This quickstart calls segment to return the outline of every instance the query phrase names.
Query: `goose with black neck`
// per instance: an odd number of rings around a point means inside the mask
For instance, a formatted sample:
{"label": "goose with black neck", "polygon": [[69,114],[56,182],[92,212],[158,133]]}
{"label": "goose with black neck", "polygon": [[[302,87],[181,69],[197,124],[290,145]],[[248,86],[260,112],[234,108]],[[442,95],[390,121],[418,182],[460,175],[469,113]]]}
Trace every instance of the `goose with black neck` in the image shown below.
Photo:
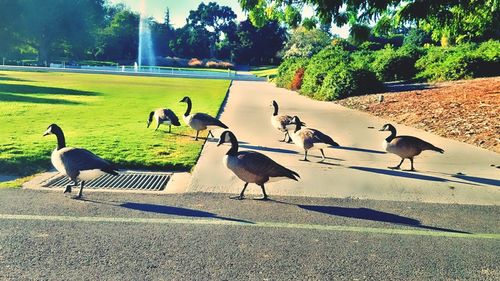
{"label": "goose with black neck", "polygon": [[66,147],[65,137],[61,128],[55,124],[51,124],[45,132],[43,136],[52,135],[56,135],[57,139],[57,146],[51,155],[51,161],[56,170],[62,174],[68,177],[73,181],[73,185],[71,184],[67,185],[64,193],[71,193],[73,187],[77,186],[80,181],[80,190],[78,195],[73,198],[77,199],[81,198],[85,182],[91,180],[95,179],[105,174],[118,175],[117,172],[111,164],[87,150],[82,148]]}

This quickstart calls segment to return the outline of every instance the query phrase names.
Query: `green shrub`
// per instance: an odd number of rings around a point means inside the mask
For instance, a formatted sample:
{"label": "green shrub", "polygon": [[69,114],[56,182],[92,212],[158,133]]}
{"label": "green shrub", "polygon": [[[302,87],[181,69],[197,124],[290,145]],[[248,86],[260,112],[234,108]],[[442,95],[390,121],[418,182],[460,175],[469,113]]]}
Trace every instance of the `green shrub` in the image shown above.
{"label": "green shrub", "polygon": [[421,58],[416,62],[416,67],[421,71],[417,74],[417,78],[433,81],[443,81],[464,79],[485,76],[493,76],[500,75],[499,51],[498,49],[499,41],[489,41],[482,44],[478,47],[474,44],[463,44],[452,47],[442,48],[444,47],[433,47],[429,49],[426,55]]}
{"label": "green shrub", "polygon": [[410,30],[403,40],[403,46],[421,47],[425,45],[424,44],[433,42],[432,41],[431,36],[425,31],[423,30],[414,28]]}
{"label": "green shrub", "polygon": [[397,50],[395,50],[392,46],[388,45],[383,49],[375,52],[375,59],[372,64],[372,68],[380,80],[385,81],[405,80],[409,80],[414,77],[416,72],[415,65],[417,58],[415,54],[410,53],[410,48],[407,52],[403,47]]}
{"label": "green shrub", "polygon": [[490,40],[480,44],[478,48],[475,51],[475,55],[480,58],[477,66],[475,67],[474,74],[475,77],[490,76],[500,76],[500,41]]}
{"label": "green shrub", "polygon": [[280,87],[290,89],[291,87],[292,81],[298,69],[306,67],[308,63],[308,59],[304,58],[291,58],[282,62],[278,69],[275,81],[277,86]]}
{"label": "green shrub", "polygon": [[371,67],[376,57],[375,56],[375,52],[367,50],[361,50],[351,53],[352,65],[359,68],[371,69]]}
{"label": "green shrub", "polygon": [[328,101],[346,98],[352,96],[370,94],[380,91],[383,87],[381,83],[373,72],[364,68],[357,68],[349,66],[345,64],[340,64],[329,72],[326,76],[320,90],[312,96],[316,99]]}
{"label": "green shrub", "polygon": [[337,67],[341,65],[348,64],[350,60],[349,53],[340,46],[329,46],[311,58],[310,62],[307,66],[304,74],[303,81],[301,89],[301,93],[309,96],[313,96],[320,90],[328,72]]}

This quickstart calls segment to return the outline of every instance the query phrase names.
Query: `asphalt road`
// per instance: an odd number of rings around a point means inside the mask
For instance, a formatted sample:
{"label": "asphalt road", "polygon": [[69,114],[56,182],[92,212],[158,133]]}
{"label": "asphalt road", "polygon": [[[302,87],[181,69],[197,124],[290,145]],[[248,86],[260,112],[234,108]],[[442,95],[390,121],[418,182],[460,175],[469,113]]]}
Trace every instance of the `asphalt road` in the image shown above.
{"label": "asphalt road", "polygon": [[453,205],[382,201],[277,197],[267,202],[253,200],[233,201],[220,194],[147,195],[87,192],[85,201],[73,200],[58,192],[0,189],[0,280],[264,280],[400,280],[447,279],[500,280],[500,236],[500,208],[496,206]]}

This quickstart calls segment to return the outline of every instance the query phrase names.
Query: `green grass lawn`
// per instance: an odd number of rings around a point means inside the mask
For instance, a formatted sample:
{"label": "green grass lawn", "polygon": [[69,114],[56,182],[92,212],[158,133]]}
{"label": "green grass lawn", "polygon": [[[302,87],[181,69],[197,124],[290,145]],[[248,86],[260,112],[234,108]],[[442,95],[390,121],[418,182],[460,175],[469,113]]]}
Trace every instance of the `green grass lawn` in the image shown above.
{"label": "green grass lawn", "polygon": [[193,112],[204,112],[214,115],[218,112],[230,82],[225,80],[215,80],[84,74],[45,72],[20,72],[0,71],[0,174],[28,175],[51,168],[50,155],[56,144],[55,136],[41,137],[50,123],[57,123],[65,132],[67,145],[86,148],[115,164],[120,168],[139,168],[161,170],[188,170],[196,163],[203,141],[196,142],[192,137],[196,133],[182,123],[182,127],[172,127],[173,134],[167,133],[168,126],[162,126],[156,133],[153,128],[146,129],[146,122],[149,112],[156,108],[163,107],[171,108],[181,120],[186,107],[185,103],[179,103],[183,96],[190,96],[193,101]]}
{"label": "green grass lawn", "polygon": [[259,66],[257,67],[251,67],[251,73],[258,77],[268,77],[273,78],[277,75],[278,67],[279,66]]}

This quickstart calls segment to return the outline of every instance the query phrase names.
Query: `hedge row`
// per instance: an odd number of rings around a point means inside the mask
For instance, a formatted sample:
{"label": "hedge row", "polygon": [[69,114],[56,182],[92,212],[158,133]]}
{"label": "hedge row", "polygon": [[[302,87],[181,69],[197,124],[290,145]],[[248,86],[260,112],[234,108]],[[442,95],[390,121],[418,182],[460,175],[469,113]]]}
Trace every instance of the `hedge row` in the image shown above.
{"label": "hedge row", "polygon": [[374,51],[365,48],[354,50],[344,44],[336,44],[327,47],[309,59],[303,58],[295,58],[286,60],[280,65],[275,82],[280,87],[297,90],[302,94],[321,100],[334,100],[356,95],[370,94],[383,90],[383,82],[402,80],[437,81],[454,80],[469,78],[500,75],[500,41],[491,40],[480,44],[465,44],[447,48],[439,47],[414,47],[408,44],[396,49],[390,46]]}

